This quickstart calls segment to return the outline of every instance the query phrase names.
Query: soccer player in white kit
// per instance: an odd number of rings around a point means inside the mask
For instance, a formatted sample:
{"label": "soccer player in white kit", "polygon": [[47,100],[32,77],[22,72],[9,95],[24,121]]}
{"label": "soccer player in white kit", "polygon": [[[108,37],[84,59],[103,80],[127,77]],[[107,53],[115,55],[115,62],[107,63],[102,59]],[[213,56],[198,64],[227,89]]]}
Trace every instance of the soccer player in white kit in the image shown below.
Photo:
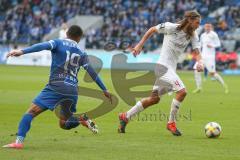
{"label": "soccer player in white kit", "polygon": [[[219,81],[224,88],[225,89],[225,93],[228,93],[228,88],[221,76],[216,72],[215,57],[216,48],[221,46],[221,44],[218,36],[216,32],[213,31],[213,28],[211,24],[210,23],[206,23],[204,26],[204,28],[205,32],[201,35],[200,39],[201,49],[201,54],[204,66],[206,67],[208,71],[210,76],[215,78],[218,82]],[[193,92],[193,93],[197,93],[201,92],[202,88],[202,84],[201,73],[196,70],[194,71],[194,75],[197,87]],[[196,69],[196,65],[195,64],[194,69]]]}
{"label": "soccer player in white kit", "polygon": [[125,129],[129,119],[133,117],[137,114],[150,106],[156,104],[160,101],[160,97],[165,94],[172,91],[176,91],[176,97],[172,101],[169,118],[167,125],[167,129],[175,136],[181,136],[181,132],[177,129],[176,124],[176,117],[181,103],[184,99],[187,93],[184,85],[182,81],[177,74],[176,71],[177,62],[180,55],[184,53],[184,50],[191,41],[194,52],[198,55],[197,61],[199,61],[197,68],[198,72],[203,70],[203,66],[200,61],[201,57],[199,52],[200,46],[198,35],[195,31],[199,26],[201,18],[200,14],[195,11],[189,11],[184,14],[184,19],[178,23],[174,23],[166,22],[150,28],[145,34],[142,38],[140,42],[133,48],[133,55],[136,56],[139,54],[142,49],[145,42],[155,33],[160,33],[164,34],[164,38],[160,57],[156,66],[155,71],[156,79],[151,95],[139,101],[128,111],[124,113],[120,113],[119,116],[120,124],[118,130],[119,133],[125,133]]}

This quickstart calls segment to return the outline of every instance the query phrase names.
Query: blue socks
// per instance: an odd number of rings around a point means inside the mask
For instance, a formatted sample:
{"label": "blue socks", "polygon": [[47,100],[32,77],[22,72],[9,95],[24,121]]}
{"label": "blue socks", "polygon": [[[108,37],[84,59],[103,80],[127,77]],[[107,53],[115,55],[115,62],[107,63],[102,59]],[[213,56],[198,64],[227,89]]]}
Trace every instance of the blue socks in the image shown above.
{"label": "blue socks", "polygon": [[[31,114],[27,113],[28,114],[24,114],[21,121],[20,122],[18,127],[18,131],[16,141],[16,143],[23,143],[27,133],[29,130],[31,126],[31,123],[33,119],[33,116]],[[65,123],[65,129],[67,129],[68,130],[76,127],[80,124],[79,119],[79,118],[71,116]]]}
{"label": "blue socks", "polygon": [[72,116],[65,122],[65,129],[68,130],[74,128],[75,128],[80,124],[79,119],[79,118]]}
{"label": "blue socks", "polygon": [[29,130],[31,126],[31,124],[33,117],[31,114],[28,113],[26,114],[22,117],[22,119],[19,124],[17,136],[16,143],[23,143],[24,139],[26,136],[26,134]]}
{"label": "blue socks", "polygon": [[204,77],[207,78],[208,74],[208,70],[204,67]]}

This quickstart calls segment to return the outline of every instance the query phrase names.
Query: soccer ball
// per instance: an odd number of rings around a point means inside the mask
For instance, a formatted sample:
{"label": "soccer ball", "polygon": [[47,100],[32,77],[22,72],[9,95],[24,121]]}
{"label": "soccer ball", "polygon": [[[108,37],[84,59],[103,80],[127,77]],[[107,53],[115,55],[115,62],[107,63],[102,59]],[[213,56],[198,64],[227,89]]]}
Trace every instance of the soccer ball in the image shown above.
{"label": "soccer ball", "polygon": [[218,123],[214,122],[208,122],[210,123],[206,124],[205,129],[205,133],[208,138],[215,138],[220,136],[222,130],[220,125]]}

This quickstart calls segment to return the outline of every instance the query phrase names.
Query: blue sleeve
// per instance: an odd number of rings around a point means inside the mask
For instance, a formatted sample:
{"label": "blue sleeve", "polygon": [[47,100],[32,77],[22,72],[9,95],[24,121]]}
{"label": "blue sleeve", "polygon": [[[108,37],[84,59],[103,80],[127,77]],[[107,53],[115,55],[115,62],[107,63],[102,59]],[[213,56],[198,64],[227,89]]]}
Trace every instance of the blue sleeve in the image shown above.
{"label": "blue sleeve", "polygon": [[105,86],[102,81],[98,75],[94,70],[93,68],[89,63],[89,61],[87,55],[84,55],[83,60],[82,67],[83,65],[83,67],[88,73],[91,77],[102,90],[105,91],[107,90]]}
{"label": "blue sleeve", "polygon": [[51,50],[55,48],[56,48],[57,44],[55,40],[51,40],[47,42],[43,42],[41,43],[35,44],[22,50],[24,54],[35,52],[38,52],[44,50]]}

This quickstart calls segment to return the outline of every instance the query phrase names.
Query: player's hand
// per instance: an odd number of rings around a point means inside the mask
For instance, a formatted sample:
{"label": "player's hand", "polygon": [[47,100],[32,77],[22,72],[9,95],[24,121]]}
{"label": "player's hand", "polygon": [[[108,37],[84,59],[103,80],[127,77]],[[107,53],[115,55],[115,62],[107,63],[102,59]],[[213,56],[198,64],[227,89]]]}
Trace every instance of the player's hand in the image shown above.
{"label": "player's hand", "polygon": [[197,62],[197,64],[196,68],[198,72],[202,72],[204,70],[204,66],[202,62],[198,61],[200,62]]}
{"label": "player's hand", "polygon": [[209,44],[207,44],[208,49],[209,48],[213,48],[213,46]]}
{"label": "player's hand", "polygon": [[134,56],[135,57],[140,54],[141,50],[142,50],[142,46],[138,44],[139,45],[137,45],[132,49],[132,53]]}
{"label": "player's hand", "polygon": [[23,51],[21,50],[13,50],[7,54],[7,58],[10,57],[17,57],[23,55]]}
{"label": "player's hand", "polygon": [[108,98],[110,103],[112,104],[112,97],[110,93],[108,91],[104,91],[105,98],[106,96]]}

